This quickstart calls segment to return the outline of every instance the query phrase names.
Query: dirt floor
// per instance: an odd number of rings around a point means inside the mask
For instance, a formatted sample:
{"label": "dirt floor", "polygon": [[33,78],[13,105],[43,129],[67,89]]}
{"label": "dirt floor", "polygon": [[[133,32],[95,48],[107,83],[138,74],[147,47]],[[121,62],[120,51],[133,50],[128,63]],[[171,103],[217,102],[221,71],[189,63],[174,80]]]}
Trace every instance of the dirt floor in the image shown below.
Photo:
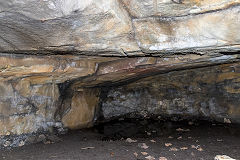
{"label": "dirt floor", "polygon": [[49,142],[34,144],[13,149],[0,151],[0,159],[9,160],[26,160],[30,159],[37,160],[155,160],[184,160],[214,160],[215,155],[227,155],[235,159],[240,159],[240,126],[229,124],[220,124],[205,122],[157,122],[142,120],[136,121],[129,120],[125,121],[117,121],[105,124],[91,129],[85,130],[73,131],[60,137],[60,141],[56,142]]}

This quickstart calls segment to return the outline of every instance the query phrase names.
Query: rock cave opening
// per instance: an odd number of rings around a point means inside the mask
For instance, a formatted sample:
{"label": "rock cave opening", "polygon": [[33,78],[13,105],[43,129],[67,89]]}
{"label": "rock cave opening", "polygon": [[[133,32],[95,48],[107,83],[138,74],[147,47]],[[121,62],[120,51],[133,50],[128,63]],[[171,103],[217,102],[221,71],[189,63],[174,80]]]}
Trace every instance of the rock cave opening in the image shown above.
{"label": "rock cave opening", "polygon": [[[87,127],[92,131],[100,134],[103,140],[118,140],[137,137],[141,138],[145,137],[152,138],[169,134],[174,134],[178,128],[185,130],[198,128],[207,129],[212,126],[220,126],[224,128],[228,128],[229,135],[237,135],[239,129],[238,100],[238,71],[238,63],[233,62],[225,64],[221,63],[213,66],[199,66],[192,68],[186,68],[179,70],[169,70],[162,72],[157,71],[146,74],[131,77],[126,80],[108,81],[108,77],[99,83],[88,84],[85,88],[81,87],[83,79],[74,81],[70,83],[62,84],[58,87],[63,91],[64,100],[61,105],[61,119],[63,119],[63,124],[73,132],[77,129]],[[124,70],[124,72],[134,72],[134,70]],[[134,58],[129,60],[131,62]]]}

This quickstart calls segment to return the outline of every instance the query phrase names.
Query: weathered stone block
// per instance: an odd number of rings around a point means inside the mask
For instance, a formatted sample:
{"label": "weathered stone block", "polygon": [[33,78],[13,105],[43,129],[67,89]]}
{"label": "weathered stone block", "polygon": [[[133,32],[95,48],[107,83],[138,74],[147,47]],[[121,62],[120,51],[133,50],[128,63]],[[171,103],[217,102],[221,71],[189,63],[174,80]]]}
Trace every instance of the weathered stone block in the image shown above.
{"label": "weathered stone block", "polygon": [[83,89],[79,90],[78,88],[78,91],[74,93],[74,94],[71,101],[71,106],[69,106],[69,111],[66,112],[62,119],[62,120],[64,127],[66,127],[72,129],[77,129],[87,127],[89,127],[93,125],[94,119],[99,103],[99,90],[97,89]]}
{"label": "weathered stone block", "polygon": [[142,49],[146,52],[154,52],[152,51],[164,52],[168,51],[173,52],[186,52],[206,50],[223,50],[221,51],[239,50],[240,35],[238,31],[239,31],[240,22],[239,15],[239,7],[235,7],[222,11],[216,12],[203,14],[192,16],[185,17],[167,18],[152,18],[136,19],[133,23],[135,27],[137,40],[140,47]]}
{"label": "weathered stone block", "polygon": [[13,82],[1,82],[1,86],[5,87],[4,91],[2,88],[2,94],[0,97],[1,101],[0,106],[0,122],[1,124],[0,135],[7,135],[9,132],[13,135],[17,135],[36,132],[39,130],[48,130],[49,128],[48,123],[55,123],[54,118],[54,114],[57,107],[56,103],[59,97],[59,92],[58,88],[55,84],[33,85],[29,86],[31,85],[23,79],[22,80]]}

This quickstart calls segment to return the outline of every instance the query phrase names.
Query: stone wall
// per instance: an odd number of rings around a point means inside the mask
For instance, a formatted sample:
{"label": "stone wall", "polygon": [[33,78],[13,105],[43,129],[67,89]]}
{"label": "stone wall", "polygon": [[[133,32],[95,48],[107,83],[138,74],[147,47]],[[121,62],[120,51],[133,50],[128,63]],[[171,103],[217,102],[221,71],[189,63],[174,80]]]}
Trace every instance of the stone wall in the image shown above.
{"label": "stone wall", "polygon": [[[50,56],[41,56],[14,54],[2,54],[0,58],[1,63],[0,100],[0,142],[1,146],[19,146],[37,141],[42,140],[42,134],[55,134],[66,129],[77,129],[86,127],[90,127],[100,118],[104,118],[106,121],[121,116],[125,116],[131,113],[137,116],[144,114],[149,115],[153,114],[164,116],[176,115],[181,116],[207,118],[222,121],[223,118],[227,118],[234,122],[239,122],[238,92],[239,66],[239,59],[237,54],[229,55],[216,54],[214,55],[197,55],[193,54],[183,55],[173,55],[167,58],[153,57],[120,58],[116,57],[85,57],[60,55]],[[28,139],[32,136],[36,138]]]}
{"label": "stone wall", "polygon": [[149,77],[137,81],[129,84],[118,87],[114,87],[109,90],[104,101],[103,100],[102,107],[103,117],[106,119],[117,118],[123,116],[128,116],[132,117],[137,116],[145,117],[158,116],[171,118],[189,119],[193,118],[200,119],[216,120],[221,122],[225,122],[227,118],[231,123],[240,123],[240,102],[239,98],[240,94],[240,63],[234,63],[232,64],[218,65],[216,66],[193,69],[181,70]]}

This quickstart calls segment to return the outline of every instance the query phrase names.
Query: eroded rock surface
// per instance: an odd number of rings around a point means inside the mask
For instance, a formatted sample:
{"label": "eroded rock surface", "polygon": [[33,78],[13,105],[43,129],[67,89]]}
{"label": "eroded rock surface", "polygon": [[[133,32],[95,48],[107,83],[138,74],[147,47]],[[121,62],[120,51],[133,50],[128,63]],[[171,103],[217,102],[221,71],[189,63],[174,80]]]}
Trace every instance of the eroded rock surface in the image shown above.
{"label": "eroded rock surface", "polygon": [[21,52],[40,53],[36,51],[44,53],[69,52],[76,54],[101,55],[116,55],[120,56],[133,55],[147,55],[143,51],[149,54],[168,51],[175,52],[186,52],[212,50],[218,50],[220,49],[228,51],[239,50],[240,39],[238,30],[240,25],[239,14],[239,0],[217,0],[213,1],[207,0],[137,0],[90,0],[86,2],[75,0],[46,0],[42,1],[34,0],[10,0],[8,1],[0,0],[0,50],[7,52]]}
{"label": "eroded rock surface", "polygon": [[215,1],[209,0],[122,0],[124,4],[127,8],[131,15],[132,16],[137,18],[141,18],[153,16],[172,17],[176,17],[185,16],[193,14],[200,14],[212,11],[220,10],[231,7],[231,6],[238,5],[240,1],[238,0],[213,0]]}
{"label": "eroded rock surface", "polygon": [[[200,117],[201,116],[221,121],[226,118],[233,122],[239,122],[238,92],[239,64],[239,55],[224,55],[220,54],[200,55],[193,54],[185,55],[177,55],[163,58],[157,57],[144,57],[128,58],[106,57],[92,57],[66,56],[62,55],[54,56],[34,56],[7,54],[2,54],[0,58],[1,63],[0,100],[0,127],[1,145],[8,146],[17,146],[28,143],[28,135],[40,133],[52,133],[56,130],[61,130],[65,128],[75,129],[92,126],[95,121],[102,117],[107,120],[132,113],[142,116],[144,112],[147,115],[152,114],[169,116],[173,114]],[[210,65],[219,65],[217,66],[207,67]],[[123,85],[129,83],[129,85]]]}
{"label": "eroded rock surface", "polygon": [[[78,89],[78,91],[76,91],[72,97],[71,102],[71,106],[66,106],[64,107],[69,107],[68,109],[64,109],[66,113],[63,115],[62,120],[61,120],[64,126],[69,128],[72,129],[76,129],[90,127],[93,125],[93,121],[95,117],[96,111],[98,110],[99,106],[99,90],[97,89]],[[64,105],[68,105],[68,102],[67,104]]]}
{"label": "eroded rock surface", "polygon": [[225,11],[210,13],[203,14],[187,17],[181,17],[173,19],[169,18],[162,19],[152,18],[136,19],[133,23],[136,29],[136,37],[138,41],[139,46],[146,52],[159,51],[165,51],[175,52],[180,51],[184,52],[189,51],[214,50],[220,50],[224,51],[231,50],[238,50],[239,48],[240,36],[238,31],[240,19],[239,18],[239,10],[235,7]]}
{"label": "eroded rock surface", "polygon": [[235,64],[230,64],[186,70],[182,71],[176,71],[147,78],[116,88],[113,87],[108,93],[105,100],[102,105],[102,109],[104,118],[108,119],[124,115],[131,116],[140,115],[143,117],[159,116],[175,118],[174,116],[188,119],[190,117],[211,119],[225,122],[224,118],[226,119],[230,119],[230,123],[240,123],[239,93],[239,80],[240,76],[239,71],[239,63],[233,63]]}
{"label": "eroded rock surface", "polygon": [[[52,132],[56,129],[66,128],[75,129],[91,126],[97,119],[103,115],[106,120],[120,116],[124,116],[130,113],[135,113],[140,115],[147,114],[169,115],[173,114],[205,117],[217,120],[223,118],[227,118],[234,122],[239,122],[238,92],[239,64],[238,55],[191,55],[173,56],[168,58],[150,57],[126,58],[83,57],[73,56],[44,56],[6,55],[0,56],[1,62],[1,77],[0,86],[1,92],[0,96],[1,100],[0,107],[0,134],[2,138],[1,145],[8,146],[17,146],[27,143],[27,137],[18,139],[11,139],[11,136],[18,136],[47,132]],[[134,82],[126,86],[117,87],[130,82]],[[210,65],[220,65],[215,67],[206,67]],[[189,69],[203,67],[202,69]],[[106,92],[106,87],[111,89]],[[233,63],[224,65],[221,63]]]}

